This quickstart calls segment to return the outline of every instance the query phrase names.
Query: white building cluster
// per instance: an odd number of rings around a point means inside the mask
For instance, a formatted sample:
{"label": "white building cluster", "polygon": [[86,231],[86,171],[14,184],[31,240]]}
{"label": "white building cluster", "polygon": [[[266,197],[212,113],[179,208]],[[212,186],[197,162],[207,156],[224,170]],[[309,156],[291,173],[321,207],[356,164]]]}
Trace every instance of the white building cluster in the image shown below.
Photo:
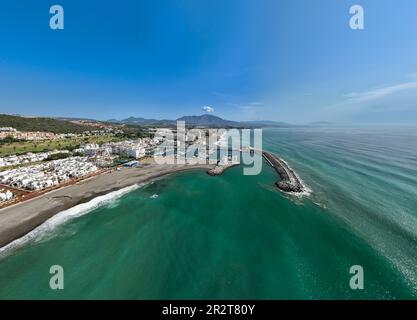
{"label": "white building cluster", "polygon": [[59,184],[67,181],[72,178],[79,178],[95,172],[99,169],[85,157],[71,157],[69,158],[50,161],[42,164],[19,168],[0,172],[0,183],[11,187],[29,190],[42,190]]}
{"label": "white building cluster", "polygon": [[82,133],[78,134],[72,133],[61,133],[61,134],[49,132],[39,131],[19,131],[14,128],[10,127],[0,127],[0,140],[10,136],[16,139],[22,140],[33,141],[57,140],[60,139],[75,138],[92,136],[103,135],[110,135],[123,134],[123,131],[111,128],[106,128],[102,130],[96,130],[86,131]]}
{"label": "white building cluster", "polygon": [[107,146],[111,148],[112,152],[112,154],[116,154],[123,157],[129,157],[137,159],[144,157],[146,154],[146,149],[147,144],[142,142],[142,139],[140,139],[136,141],[125,141],[107,144]]}
{"label": "white building cluster", "polygon": [[3,127],[1,128],[0,129],[0,139],[3,139],[10,136],[16,139],[23,140],[36,141],[47,140],[51,140],[63,138],[63,136],[55,133],[38,131],[34,132],[26,131],[19,131],[13,128],[9,127]]}
{"label": "white building cluster", "polygon": [[114,155],[125,157],[129,157],[139,159],[143,157],[153,148],[159,143],[158,139],[143,138],[143,139],[120,141],[122,142],[112,142],[104,144],[100,146],[96,144],[86,144],[73,151],[75,152],[84,154],[90,157],[95,157],[99,156],[106,157]]}
{"label": "white building cluster", "polygon": [[53,151],[37,153],[27,153],[23,155],[12,155],[4,157],[0,157],[0,168],[4,167],[13,166],[31,163],[45,160],[51,155],[59,153],[69,153],[69,151],[67,150],[55,150]]}
{"label": "white building cluster", "polygon": [[11,127],[0,127],[0,132],[16,132],[17,130],[15,128]]}
{"label": "white building cluster", "polygon": [[3,202],[11,200],[13,197],[14,196],[12,192],[8,190],[4,189],[0,189],[0,203]]}

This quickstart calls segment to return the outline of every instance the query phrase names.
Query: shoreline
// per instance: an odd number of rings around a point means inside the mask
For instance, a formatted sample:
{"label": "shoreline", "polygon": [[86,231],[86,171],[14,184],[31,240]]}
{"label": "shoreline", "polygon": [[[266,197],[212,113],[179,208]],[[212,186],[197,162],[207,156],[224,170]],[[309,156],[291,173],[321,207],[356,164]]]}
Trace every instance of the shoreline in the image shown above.
{"label": "shoreline", "polygon": [[137,168],[121,168],[120,171],[107,172],[49,192],[29,200],[25,201],[0,209],[0,248],[5,246],[22,237],[58,213],[83,203],[86,203],[97,197],[134,185],[147,182],[170,174],[194,170],[210,170],[214,166],[209,164],[199,165],[165,165],[149,164],[145,166]]}
{"label": "shoreline", "polygon": [[[60,212],[90,201],[98,197],[135,185],[148,182],[167,175],[188,171],[203,170],[208,174],[214,176],[220,175],[228,169],[238,164],[234,164],[222,167],[212,164],[180,165],[176,164],[168,165],[159,165],[155,163],[149,163],[141,167],[129,168],[122,167],[116,171],[110,171],[84,179],[74,183],[45,193],[33,198],[0,209],[0,249],[29,233]],[[280,191],[294,195],[303,194],[308,190],[292,169],[287,165],[285,161],[263,150],[262,154],[269,165],[275,169],[281,180],[275,184]]]}

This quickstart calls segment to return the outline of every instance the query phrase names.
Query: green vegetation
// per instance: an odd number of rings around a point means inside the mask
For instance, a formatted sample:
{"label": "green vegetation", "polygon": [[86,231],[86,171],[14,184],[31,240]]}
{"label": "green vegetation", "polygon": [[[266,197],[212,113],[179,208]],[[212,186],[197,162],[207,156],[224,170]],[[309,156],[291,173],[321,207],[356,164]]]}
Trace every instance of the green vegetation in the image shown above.
{"label": "green vegetation", "polygon": [[[18,140],[10,136],[0,140],[0,156],[6,156],[12,154],[21,154],[29,152],[43,152],[55,150],[67,150],[71,151],[77,148],[82,144],[91,143],[95,143],[100,145],[107,142],[114,142],[129,139],[134,139],[148,137],[150,135],[139,126],[135,125],[122,125],[117,128],[123,130],[123,133],[114,136],[110,135],[88,136],[55,140],[35,141]],[[78,134],[95,129],[97,128],[75,124],[68,121],[49,118],[29,118],[0,114],[0,127],[12,127],[20,131],[39,131],[57,133],[71,133]]]}
{"label": "green vegetation", "polygon": [[55,133],[81,133],[92,130],[96,130],[96,128],[77,124],[67,121],[50,118],[46,118],[38,117],[31,118],[1,114],[0,115],[0,127],[12,127],[20,131],[43,131]]}
{"label": "green vegetation", "polygon": [[2,167],[0,168],[0,172],[3,171],[19,168],[26,167],[39,164],[43,162],[41,161],[37,161],[33,162],[26,163],[15,165]]}
{"label": "green vegetation", "polygon": [[119,129],[123,130],[123,134],[117,134],[116,136],[120,138],[127,139],[133,139],[149,137],[150,135],[146,132],[140,127],[135,125],[125,125]]}
{"label": "green vegetation", "polygon": [[84,153],[78,152],[74,152],[73,151],[72,156],[77,157],[83,157],[84,155]]}
{"label": "green vegetation", "polygon": [[79,147],[82,143],[95,143],[100,145],[107,142],[119,141],[123,140],[121,138],[107,135],[103,135],[99,136],[91,136],[80,138],[73,138],[56,140],[36,141],[29,141],[15,142],[7,144],[1,145],[0,152],[0,156],[6,156],[12,154],[21,154],[29,152],[43,152],[55,150],[72,150]]}
{"label": "green vegetation", "polygon": [[49,161],[54,160],[63,159],[67,158],[71,156],[71,153],[66,153],[60,152],[62,153],[58,153],[49,155],[45,161]]}
{"label": "green vegetation", "polygon": [[0,139],[0,145],[9,144],[15,142],[21,142],[22,140],[14,138],[14,137],[10,135],[10,136],[5,137],[4,139]]}

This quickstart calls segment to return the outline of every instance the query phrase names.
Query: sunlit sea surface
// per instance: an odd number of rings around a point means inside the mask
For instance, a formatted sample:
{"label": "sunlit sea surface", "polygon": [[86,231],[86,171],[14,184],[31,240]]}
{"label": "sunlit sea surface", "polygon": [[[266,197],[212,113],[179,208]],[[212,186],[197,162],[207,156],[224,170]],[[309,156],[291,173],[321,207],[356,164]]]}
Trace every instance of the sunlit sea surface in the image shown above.
{"label": "sunlit sea surface", "polygon": [[[273,170],[264,163],[262,173],[256,176],[243,176],[242,167],[235,167],[219,177],[208,176],[204,171],[195,171],[168,176],[150,183],[111,194],[58,215],[41,228],[0,252],[0,298],[65,299],[69,298],[92,299],[378,299],[417,298],[417,128],[292,128],[263,130],[263,147],[283,157],[313,192],[307,197],[295,197],[282,194],[273,186],[278,178]],[[51,290],[49,269],[53,264],[64,267],[64,290]],[[358,264],[364,268],[364,290],[351,290],[349,268]]]}

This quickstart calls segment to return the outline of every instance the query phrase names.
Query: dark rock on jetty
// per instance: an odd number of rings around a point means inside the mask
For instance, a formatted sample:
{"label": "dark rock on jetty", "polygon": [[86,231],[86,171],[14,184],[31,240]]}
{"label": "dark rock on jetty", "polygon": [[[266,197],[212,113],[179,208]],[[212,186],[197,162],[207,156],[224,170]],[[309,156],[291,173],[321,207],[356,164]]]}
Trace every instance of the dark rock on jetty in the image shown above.
{"label": "dark rock on jetty", "polygon": [[281,179],[276,185],[281,191],[291,193],[300,193],[305,191],[305,188],[291,168],[283,161],[281,159],[274,155],[265,151],[262,151],[262,154],[268,164],[272,166],[277,172]]}
{"label": "dark rock on jetty", "polygon": [[217,176],[222,175],[224,171],[232,167],[239,165],[240,164],[232,163],[228,163],[230,164],[221,165],[217,165],[213,168],[207,171],[207,175],[208,174],[212,176]]}

